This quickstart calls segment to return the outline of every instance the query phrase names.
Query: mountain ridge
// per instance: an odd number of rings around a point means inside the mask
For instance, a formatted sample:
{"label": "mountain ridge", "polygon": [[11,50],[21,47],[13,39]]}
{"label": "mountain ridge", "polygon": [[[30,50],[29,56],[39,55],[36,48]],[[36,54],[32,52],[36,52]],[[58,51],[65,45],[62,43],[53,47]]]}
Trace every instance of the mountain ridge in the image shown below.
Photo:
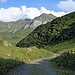
{"label": "mountain ridge", "polygon": [[[74,28],[75,24],[75,12],[71,12],[73,13],[70,13],[64,16],[60,17],[57,18],[46,24],[38,26],[34,31],[25,38],[19,42],[16,46],[21,47],[27,47],[31,46],[44,47],[45,45],[49,45],[53,42],[60,42],[65,40],[70,39],[74,37],[75,37],[75,36],[73,36],[72,37],[72,33],[74,35],[75,34],[75,26]],[[66,29],[66,33],[65,34],[63,33]],[[69,31],[70,29],[70,33]]]}
{"label": "mountain ridge", "polygon": [[[2,22],[2,21],[0,21],[0,35],[2,35],[5,40],[9,41],[11,44],[15,45],[18,42],[32,32],[36,27],[39,26],[40,24],[42,24],[42,20],[39,21],[34,19],[32,20],[32,19],[28,19],[27,18],[23,20],[21,18],[20,20],[14,22]],[[50,14],[51,18],[49,19],[49,18],[48,18],[50,22],[50,19],[53,20],[54,18],[56,18],[55,16],[52,15],[52,16]],[[45,18],[46,17],[46,18],[49,16],[48,14],[45,14],[45,17],[44,16],[44,13],[42,18]],[[37,17],[39,19],[39,17]],[[47,23],[48,21],[46,21]],[[15,39],[16,41],[14,41]],[[42,16],[42,15],[41,15]],[[48,15],[48,16],[47,15]],[[47,17],[46,16],[47,16]],[[53,17],[52,16],[53,16]],[[46,20],[46,19],[45,19]],[[43,20],[44,21],[44,20]]]}

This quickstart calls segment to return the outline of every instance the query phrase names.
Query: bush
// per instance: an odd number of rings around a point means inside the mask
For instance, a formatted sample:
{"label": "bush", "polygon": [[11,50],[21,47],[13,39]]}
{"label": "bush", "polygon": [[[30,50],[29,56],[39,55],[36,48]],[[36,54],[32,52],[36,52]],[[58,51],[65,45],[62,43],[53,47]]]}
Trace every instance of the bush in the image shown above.
{"label": "bush", "polygon": [[15,66],[23,64],[23,62],[11,59],[5,59],[1,58],[0,61],[0,74],[3,74],[8,70],[14,67]]}
{"label": "bush", "polygon": [[62,54],[58,57],[51,60],[52,61],[54,61],[55,62],[57,66],[62,67],[73,70],[75,70],[75,52],[71,52],[73,51],[69,52],[66,52]]}

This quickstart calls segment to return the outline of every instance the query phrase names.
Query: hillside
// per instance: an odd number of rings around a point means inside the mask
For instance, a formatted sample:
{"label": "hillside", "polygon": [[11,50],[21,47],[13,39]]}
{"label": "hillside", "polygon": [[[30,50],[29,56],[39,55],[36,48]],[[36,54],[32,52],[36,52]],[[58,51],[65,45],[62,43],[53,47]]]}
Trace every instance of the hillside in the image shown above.
{"label": "hillside", "polygon": [[43,49],[41,49],[43,48],[39,49],[35,47],[24,48],[20,48],[13,46],[11,46],[11,45],[8,41],[4,40],[0,35],[0,75],[5,75],[5,72],[14,67],[20,65],[24,64],[29,61],[32,60],[40,58],[44,58],[52,56],[54,53],[51,52]]}
{"label": "hillside", "polygon": [[[24,34],[25,30],[22,30],[22,28],[25,24],[29,23],[29,22],[22,20],[17,20],[19,21],[11,22],[0,22],[0,35],[2,35],[4,39],[8,41],[12,44],[14,45],[15,44],[24,37],[26,36],[24,36],[25,32]],[[22,32],[22,37],[21,35]],[[29,32],[28,30],[27,32]],[[20,31],[20,32],[19,33],[19,31]],[[26,35],[27,35],[27,34],[26,33]],[[19,35],[20,35],[20,36],[19,37]],[[14,42],[14,40],[15,40],[15,41]]]}
{"label": "hillside", "polygon": [[[0,21],[0,35],[2,35],[4,39],[5,39],[10,42],[10,43],[14,45],[18,42],[25,37],[30,33],[38,26],[41,24],[49,22],[57,17],[53,16],[55,15],[49,14],[43,14],[33,19],[27,19],[27,18],[24,20],[21,19],[21,20],[10,22],[4,22]],[[14,40],[15,40],[15,41],[14,42]]]}
{"label": "hillside", "polygon": [[51,60],[50,62],[52,66],[53,68],[54,66],[55,71],[60,75],[75,75],[75,12],[71,13],[61,17],[55,19],[49,23],[42,25],[38,27],[30,34],[25,38],[19,42],[16,46],[20,47],[24,47],[35,46],[40,48],[42,47],[49,51],[53,51],[52,52],[61,54],[60,56]]}
{"label": "hillside", "polygon": [[75,32],[75,12],[73,12],[71,13],[61,17],[59,17],[48,23],[40,26],[38,27],[30,34],[25,38],[19,42],[16,46],[21,47],[26,47],[33,46],[40,47],[44,47],[49,45],[49,46],[53,44],[54,44],[67,40],[74,38],[75,38],[75,34],[74,36]]}

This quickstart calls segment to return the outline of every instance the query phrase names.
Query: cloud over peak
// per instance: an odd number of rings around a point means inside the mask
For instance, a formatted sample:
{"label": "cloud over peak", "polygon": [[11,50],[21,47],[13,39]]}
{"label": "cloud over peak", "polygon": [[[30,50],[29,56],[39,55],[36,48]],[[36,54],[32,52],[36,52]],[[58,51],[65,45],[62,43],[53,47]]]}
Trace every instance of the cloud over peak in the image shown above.
{"label": "cloud over peak", "polygon": [[65,12],[56,12],[48,10],[44,7],[42,7],[39,9],[32,7],[28,8],[25,6],[21,6],[19,7],[11,7],[6,9],[2,8],[0,10],[0,20],[5,22],[14,21],[21,19],[23,19],[28,18],[33,19],[38,16],[42,14],[43,13],[45,13],[50,14],[50,13],[58,17],[66,14]]}

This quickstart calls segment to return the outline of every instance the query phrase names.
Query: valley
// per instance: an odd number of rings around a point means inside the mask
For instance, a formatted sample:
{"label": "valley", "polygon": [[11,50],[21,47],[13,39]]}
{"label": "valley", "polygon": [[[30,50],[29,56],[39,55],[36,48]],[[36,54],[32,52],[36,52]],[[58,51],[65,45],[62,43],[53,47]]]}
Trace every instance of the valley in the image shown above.
{"label": "valley", "polygon": [[[41,16],[36,17],[33,19],[27,19],[27,18],[23,20],[23,19],[18,20],[16,21],[8,22],[4,22],[0,21],[0,35],[2,35],[5,40],[9,41],[12,45],[16,45],[17,43],[18,42],[22,39],[28,35],[38,26],[42,24],[46,24],[46,23],[51,21],[56,18],[55,16],[51,14],[46,14],[44,13],[40,15]],[[15,40],[15,41],[14,42],[14,40]]]}
{"label": "valley", "polygon": [[[33,20],[31,19],[20,20],[15,22],[0,22],[0,56],[0,75],[6,75],[4,74],[9,73],[9,75],[25,75],[23,74],[30,75],[51,75],[74,75],[75,73],[75,63],[74,65],[75,59],[75,12],[71,12],[73,13],[70,13],[61,17],[56,17],[50,14],[43,14],[38,17],[35,17]],[[17,30],[15,29],[16,27],[17,29]],[[37,21],[39,20],[40,22]],[[50,17],[51,16],[53,17]],[[40,24],[42,25],[39,25]]]}

